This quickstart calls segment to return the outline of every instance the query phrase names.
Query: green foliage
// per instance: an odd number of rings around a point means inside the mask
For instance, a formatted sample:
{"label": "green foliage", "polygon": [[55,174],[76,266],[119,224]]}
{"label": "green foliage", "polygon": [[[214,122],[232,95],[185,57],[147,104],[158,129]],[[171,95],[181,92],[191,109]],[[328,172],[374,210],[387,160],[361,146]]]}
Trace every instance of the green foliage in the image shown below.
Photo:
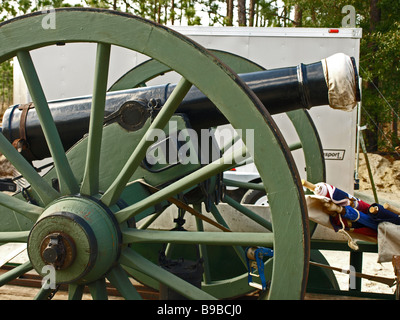
{"label": "green foliage", "polygon": [[400,1],[376,0],[377,7],[370,6],[375,0],[284,0],[284,5],[290,7],[294,14],[295,6],[301,21],[290,21],[289,26],[299,25],[303,27],[326,27],[337,28],[342,27],[342,20],[347,12],[342,13],[343,6],[351,5],[355,8],[356,16],[356,27],[362,28],[363,36],[360,43],[360,75],[363,79],[362,122],[368,126],[367,139],[371,151],[393,151],[398,142],[397,124],[399,119],[400,84],[400,61],[399,57],[400,47]]}
{"label": "green foliage", "polygon": [[4,111],[8,106],[12,104],[13,90],[13,68],[12,63],[11,61],[7,61],[1,64],[0,65],[0,116],[2,116],[4,112]]}

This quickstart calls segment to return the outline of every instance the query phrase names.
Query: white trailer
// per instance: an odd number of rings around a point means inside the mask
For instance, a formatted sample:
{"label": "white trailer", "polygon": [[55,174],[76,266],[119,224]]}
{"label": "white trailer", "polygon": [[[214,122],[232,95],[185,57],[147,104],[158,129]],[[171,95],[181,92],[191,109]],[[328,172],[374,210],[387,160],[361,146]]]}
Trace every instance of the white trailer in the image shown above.
{"label": "white trailer", "polygon": [[[355,28],[330,29],[326,28],[262,28],[240,27],[197,27],[175,26],[173,29],[191,38],[207,48],[227,51],[251,60],[267,69],[294,66],[300,63],[312,63],[337,53],[343,53],[354,57],[358,67],[360,41],[362,34],[361,29]],[[96,49],[95,45],[78,43],[59,46],[53,46],[32,51],[32,57],[42,83],[47,99],[53,100],[92,94],[95,55]],[[333,110],[327,106],[312,108],[310,114],[319,133],[325,156],[327,182],[352,194],[354,187],[354,178],[356,145],[357,111],[347,112]],[[133,67],[147,60],[146,56],[122,48],[112,47],[109,77],[109,85],[113,84],[116,80]],[[17,62],[15,61],[14,81],[14,95],[15,103],[27,103],[30,98]],[[274,117],[288,144],[295,143],[298,139],[293,126],[285,114],[274,115]],[[256,168],[248,165],[238,169],[235,174],[238,179],[249,180],[257,176]],[[301,178],[306,177],[304,158],[301,151],[294,151],[293,153]],[[161,83],[174,82],[174,75],[167,75],[151,81]]]}

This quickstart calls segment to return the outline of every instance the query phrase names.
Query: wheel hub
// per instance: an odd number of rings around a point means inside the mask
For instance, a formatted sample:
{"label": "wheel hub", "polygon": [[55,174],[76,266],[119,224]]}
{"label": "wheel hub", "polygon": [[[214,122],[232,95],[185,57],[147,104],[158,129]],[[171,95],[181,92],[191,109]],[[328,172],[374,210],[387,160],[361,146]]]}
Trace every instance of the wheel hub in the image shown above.
{"label": "wheel hub", "polygon": [[62,233],[52,233],[45,237],[42,242],[40,250],[41,255],[42,259],[45,263],[53,265],[57,270],[62,270],[67,268],[74,262],[76,255],[76,250],[74,241],[68,234]]}
{"label": "wheel hub", "polygon": [[42,271],[44,266],[52,265],[56,272],[56,283],[88,283],[96,280],[104,275],[118,258],[121,244],[121,235],[119,227],[114,218],[112,211],[93,198],[76,196],[59,199],[47,208],[33,227],[30,233],[28,241],[28,254],[33,266],[38,273],[44,276],[47,272]]}

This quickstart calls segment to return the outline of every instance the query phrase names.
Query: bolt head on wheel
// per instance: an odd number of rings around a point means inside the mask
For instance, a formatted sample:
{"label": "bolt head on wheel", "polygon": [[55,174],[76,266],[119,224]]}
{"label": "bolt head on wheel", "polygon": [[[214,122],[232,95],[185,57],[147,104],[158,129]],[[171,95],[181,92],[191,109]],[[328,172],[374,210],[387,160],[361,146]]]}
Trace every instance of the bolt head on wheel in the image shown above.
{"label": "bolt head on wheel", "polygon": [[52,233],[45,237],[42,242],[40,250],[43,261],[54,266],[58,270],[66,269],[72,264],[76,256],[76,252],[74,240],[67,234],[63,233]]}
{"label": "bolt head on wheel", "polygon": [[42,272],[44,266],[51,265],[56,269],[56,283],[88,283],[96,280],[105,274],[112,266],[118,258],[120,249],[121,239],[119,227],[115,220],[112,212],[94,199],[78,197],[63,197],[48,207],[31,230],[28,241],[28,254],[34,268],[41,276],[48,272]]}

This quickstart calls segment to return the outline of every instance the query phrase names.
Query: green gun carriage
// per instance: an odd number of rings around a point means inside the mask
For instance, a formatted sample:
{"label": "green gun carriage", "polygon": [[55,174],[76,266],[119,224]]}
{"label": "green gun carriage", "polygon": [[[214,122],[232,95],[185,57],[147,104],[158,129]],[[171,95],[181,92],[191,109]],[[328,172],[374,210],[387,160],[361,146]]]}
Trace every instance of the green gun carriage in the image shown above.
{"label": "green gun carriage", "polygon": [[[130,281],[131,277],[157,290],[168,288],[181,297],[192,299],[227,299],[241,296],[255,290],[248,282],[247,252],[249,248],[268,248],[274,252],[263,261],[266,286],[259,297],[266,299],[303,299],[310,279],[325,289],[338,289],[332,272],[309,266],[309,260],[327,263],[310,239],[316,225],[308,220],[305,193],[290,150],[303,148],[307,169],[307,179],[314,183],[325,180],[325,169],[321,144],[314,125],[306,109],[315,106],[332,104],[326,66],[323,62],[271,70],[265,70],[253,62],[225,52],[207,50],[179,33],[144,19],[120,12],[83,8],[56,9],[57,28],[49,30],[42,27],[43,12],[32,13],[0,24],[0,63],[15,56],[20,64],[33,103],[11,106],[4,115],[0,143],[0,151],[10,161],[28,185],[12,195],[0,193],[0,243],[26,242],[29,261],[0,276],[0,286],[33,269],[45,277],[49,266],[54,267],[56,283],[68,285],[69,299],[80,299],[86,285],[95,299],[107,299],[106,279],[127,299],[141,299],[140,295]],[[97,43],[93,92],[92,96],[55,101],[47,101],[30,55],[31,50],[52,45],[66,45],[73,42]],[[107,88],[111,46],[118,46],[146,54],[151,59],[129,71],[111,87]],[[230,185],[266,191],[269,207],[260,213],[240,203],[225,188]],[[262,182],[241,184],[223,178],[223,172],[248,161],[254,161]],[[230,140],[224,147],[214,142],[212,133],[215,127],[227,124],[232,125],[244,147],[229,152]],[[286,111],[298,134],[300,142],[289,147],[270,115]],[[342,80],[353,82],[352,91],[339,107],[354,106],[359,99],[357,70],[351,57],[341,56],[346,66],[352,66]],[[187,281],[164,264],[193,262],[200,274],[200,281]],[[148,80],[169,71],[176,71],[182,78],[176,85],[142,87]],[[51,156],[51,168],[44,175],[31,162]],[[234,208],[239,225],[256,225],[245,230],[232,226],[229,215]],[[36,298],[43,299],[52,294],[53,288],[42,287]],[[208,143],[197,143],[190,134],[202,137],[202,132]],[[166,151],[175,151],[174,157]]]}

